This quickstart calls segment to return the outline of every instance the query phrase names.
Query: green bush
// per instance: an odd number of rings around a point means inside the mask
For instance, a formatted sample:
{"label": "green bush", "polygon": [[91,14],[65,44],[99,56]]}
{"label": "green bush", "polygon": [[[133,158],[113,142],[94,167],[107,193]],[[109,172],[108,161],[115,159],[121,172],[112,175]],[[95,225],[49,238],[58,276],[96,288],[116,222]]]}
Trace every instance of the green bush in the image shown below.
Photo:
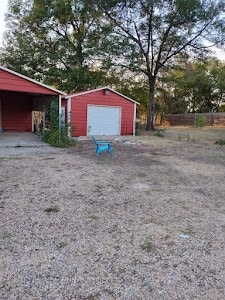
{"label": "green bush", "polygon": [[225,145],[225,140],[224,139],[220,139],[216,141],[215,144],[224,145]]}
{"label": "green bush", "polygon": [[159,129],[157,128],[154,133],[154,136],[160,137],[164,137],[164,135],[165,129]]}
{"label": "green bush", "polygon": [[44,132],[43,137],[43,141],[55,147],[67,147],[72,146],[76,144],[76,141],[71,139],[68,135],[68,128],[69,127],[65,126],[61,128],[60,132],[60,134],[58,129],[51,129]]}
{"label": "green bush", "polygon": [[203,115],[198,115],[195,120],[194,125],[195,127],[202,128],[206,125],[206,117]]}

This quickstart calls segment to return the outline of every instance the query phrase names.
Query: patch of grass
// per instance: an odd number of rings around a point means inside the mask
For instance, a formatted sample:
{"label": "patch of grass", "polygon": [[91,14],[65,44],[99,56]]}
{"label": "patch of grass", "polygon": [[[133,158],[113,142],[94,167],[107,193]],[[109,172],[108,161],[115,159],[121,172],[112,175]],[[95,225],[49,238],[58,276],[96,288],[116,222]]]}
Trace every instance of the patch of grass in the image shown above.
{"label": "patch of grass", "polygon": [[66,247],[68,244],[67,242],[61,242],[57,245],[57,249],[61,249]]}
{"label": "patch of grass", "polygon": [[52,206],[51,206],[43,210],[48,213],[54,212],[55,213],[60,211],[60,208],[56,205]]}
{"label": "patch of grass", "polygon": [[0,239],[5,239],[11,237],[11,234],[9,232],[5,231],[0,231]]}
{"label": "patch of grass", "polygon": [[99,218],[95,215],[90,215],[89,218],[95,220],[97,220]]}
{"label": "patch of grass", "polygon": [[58,129],[54,129],[45,131],[43,137],[43,141],[49,144],[54,147],[57,147],[64,148],[76,145],[76,141],[72,139],[68,136],[68,128],[66,127],[61,128],[60,134]]}
{"label": "patch of grass", "polygon": [[202,115],[198,115],[195,120],[194,122],[194,126],[202,129],[206,124],[206,117],[204,115],[200,116]]}
{"label": "patch of grass", "polygon": [[220,139],[216,141],[215,144],[221,145],[225,145],[225,139]]}
{"label": "patch of grass", "polygon": [[154,136],[160,137],[164,137],[165,133],[165,130],[163,129],[158,129],[158,127],[154,133]]}
{"label": "patch of grass", "polygon": [[189,235],[193,235],[194,233],[194,228],[190,225],[191,226],[187,226],[183,231],[182,229],[182,234]]}
{"label": "patch of grass", "polygon": [[144,243],[140,245],[140,247],[143,251],[148,252],[148,253],[153,251],[155,248],[154,243],[153,245],[152,239],[150,236]]}

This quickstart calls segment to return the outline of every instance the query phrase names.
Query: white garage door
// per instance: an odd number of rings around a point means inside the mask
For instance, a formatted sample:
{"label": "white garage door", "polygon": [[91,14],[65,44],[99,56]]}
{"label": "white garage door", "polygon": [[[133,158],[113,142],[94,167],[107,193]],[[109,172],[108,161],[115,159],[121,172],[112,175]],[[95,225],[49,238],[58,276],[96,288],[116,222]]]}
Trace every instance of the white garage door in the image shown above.
{"label": "white garage door", "polygon": [[88,135],[120,135],[120,130],[121,108],[119,107],[100,106],[92,105],[88,105],[87,118],[87,127]]}

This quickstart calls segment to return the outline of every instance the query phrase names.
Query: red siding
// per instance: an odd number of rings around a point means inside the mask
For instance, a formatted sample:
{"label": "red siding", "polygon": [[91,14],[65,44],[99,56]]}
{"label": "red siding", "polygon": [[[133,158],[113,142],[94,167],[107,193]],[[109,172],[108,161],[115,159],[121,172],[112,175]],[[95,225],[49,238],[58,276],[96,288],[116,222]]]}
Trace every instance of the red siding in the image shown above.
{"label": "red siding", "polygon": [[58,95],[58,93],[48,89],[38,84],[28,80],[20,77],[4,70],[0,70],[0,90],[14,91],[25,92],[37,93],[41,94],[54,95]]}
{"label": "red siding", "polygon": [[122,113],[121,122],[121,135],[132,135],[133,133],[134,111],[135,103],[134,103],[115,93],[111,91],[108,95],[105,95],[104,90],[100,90],[74,97],[71,100],[71,125],[75,128],[73,136],[87,136],[87,104],[95,105],[116,106],[121,108]]}
{"label": "red siding", "polygon": [[21,93],[15,93],[9,92],[11,93],[1,93],[1,101],[2,123],[2,128],[6,131],[21,131],[23,132],[28,131],[32,131],[32,109],[33,103],[31,99],[28,95]]}

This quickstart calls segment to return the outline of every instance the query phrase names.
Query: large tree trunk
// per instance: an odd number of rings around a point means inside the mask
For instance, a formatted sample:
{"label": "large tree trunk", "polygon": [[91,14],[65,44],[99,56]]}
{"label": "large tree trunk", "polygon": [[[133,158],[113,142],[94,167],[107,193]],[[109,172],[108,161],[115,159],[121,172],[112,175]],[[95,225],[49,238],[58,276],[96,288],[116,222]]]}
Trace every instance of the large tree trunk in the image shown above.
{"label": "large tree trunk", "polygon": [[154,129],[154,124],[155,106],[155,79],[149,78],[149,103],[148,110],[147,123],[146,130],[149,131],[153,131]]}

